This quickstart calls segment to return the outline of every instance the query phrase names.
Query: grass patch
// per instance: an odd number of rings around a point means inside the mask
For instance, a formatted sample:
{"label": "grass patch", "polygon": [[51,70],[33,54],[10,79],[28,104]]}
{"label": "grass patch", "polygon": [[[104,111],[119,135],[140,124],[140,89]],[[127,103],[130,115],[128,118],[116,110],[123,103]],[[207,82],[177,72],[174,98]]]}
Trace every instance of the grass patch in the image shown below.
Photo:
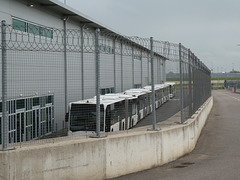
{"label": "grass patch", "polygon": [[170,81],[171,82],[176,81],[180,81],[180,79],[178,78],[167,78],[166,81],[169,82]]}
{"label": "grass patch", "polygon": [[231,80],[240,80],[240,78],[211,78],[211,80],[226,80],[224,79]]}

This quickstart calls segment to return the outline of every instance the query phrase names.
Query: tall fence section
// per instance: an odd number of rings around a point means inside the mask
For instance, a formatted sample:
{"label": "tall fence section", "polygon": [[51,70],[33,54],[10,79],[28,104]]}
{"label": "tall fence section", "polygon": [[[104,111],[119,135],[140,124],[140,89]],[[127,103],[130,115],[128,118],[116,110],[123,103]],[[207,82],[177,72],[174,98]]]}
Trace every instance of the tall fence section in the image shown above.
{"label": "tall fence section", "polygon": [[[3,150],[22,142],[44,138],[52,137],[60,132],[70,135],[77,134],[91,134],[95,137],[101,137],[102,132],[126,130],[138,125],[145,118],[149,118],[148,123],[153,125],[152,129],[157,130],[156,123],[160,121],[162,114],[155,111],[160,108],[173,97],[176,110],[181,112],[181,118],[179,122],[183,123],[188,118],[211,96],[211,83],[210,70],[188,49],[182,45],[161,41],[157,41],[151,38],[127,37],[103,30],[86,28],[82,26],[78,29],[57,29],[42,27],[26,22],[22,24],[20,20],[16,20],[12,26],[1,21],[0,67],[2,72],[0,98],[1,143]],[[169,61],[173,66],[178,66],[179,76],[174,83],[166,83],[166,65]]]}

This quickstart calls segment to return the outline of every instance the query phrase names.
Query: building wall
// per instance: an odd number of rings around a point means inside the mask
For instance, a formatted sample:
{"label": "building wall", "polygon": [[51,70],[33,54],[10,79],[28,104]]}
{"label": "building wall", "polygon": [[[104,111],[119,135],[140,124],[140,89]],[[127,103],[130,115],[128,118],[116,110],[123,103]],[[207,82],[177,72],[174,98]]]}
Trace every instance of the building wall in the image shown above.
{"label": "building wall", "polygon": [[7,90],[8,99],[12,99],[20,97],[26,97],[38,95],[41,96],[45,94],[52,93],[54,94],[55,104],[55,117],[58,123],[63,121],[65,116],[64,109],[64,72],[63,74],[64,64],[63,53],[59,52],[44,52],[22,51],[11,51],[13,50],[7,52],[7,67],[8,65],[7,74]]}
{"label": "building wall", "polygon": [[[84,93],[85,99],[93,97],[94,93],[95,95],[96,86],[95,75],[96,77],[95,70],[95,54],[91,53],[84,53]],[[80,99],[75,99],[78,100]]]}
{"label": "building wall", "polygon": [[[46,27],[54,28],[53,40],[51,40],[53,43],[62,42],[59,46],[59,50],[55,51],[50,48],[44,51],[38,48],[36,44],[28,50],[13,49],[7,51],[8,73],[8,98],[16,98],[20,96],[26,97],[31,96],[47,94],[49,93],[54,94],[55,123],[59,123],[58,127],[61,128],[62,123],[65,119],[65,65],[63,39],[63,32],[64,24],[62,15],[48,10],[42,7],[36,7],[32,8],[14,0],[0,0],[0,20],[6,20],[8,24],[12,24],[12,16],[20,19]],[[141,60],[135,60],[132,51],[132,44],[128,44],[124,41],[116,40],[116,52],[106,53],[107,52],[100,52],[100,88],[110,88],[114,87],[114,53],[115,53],[116,85],[115,92],[120,92],[127,89],[133,88],[135,84],[141,84],[144,86],[151,82],[151,65],[148,61],[149,52],[143,50]],[[67,103],[89,98],[95,96],[95,56],[94,49],[81,51],[79,44],[81,40],[81,26],[80,22],[72,21],[71,16],[66,23],[66,27],[69,32],[67,40],[67,49],[71,50],[66,52],[67,70]],[[91,41],[84,40],[84,47],[90,44],[94,45],[94,29],[85,29],[84,31],[88,33]],[[114,37],[108,37],[100,36],[100,43],[105,44],[113,48]],[[163,70],[161,74],[159,66],[155,65],[155,82],[160,83],[159,79],[163,77]],[[28,40],[28,34],[23,32],[24,38],[19,37],[18,41],[32,41],[37,37],[31,36]],[[135,47],[136,54],[141,56],[142,49]],[[155,57],[155,64],[160,64],[161,59]],[[73,52],[69,44],[78,46]],[[0,58],[0,68],[1,66],[2,58]],[[0,82],[0,93],[2,84]],[[84,87],[81,86],[84,82]],[[121,49],[121,42],[123,48]],[[134,73],[132,71],[134,67]],[[123,76],[123,82],[121,78]],[[84,92],[84,98],[82,95]]]}
{"label": "building wall", "polygon": [[123,56],[123,90],[125,90],[129,89],[133,87],[132,84],[132,56]]}
{"label": "building wall", "polygon": [[30,21],[38,24],[44,25],[48,27],[61,28],[63,28],[63,21],[61,20],[62,16],[51,11],[47,11],[47,9],[43,7],[32,8],[19,2],[15,0],[0,0],[1,4],[0,9],[1,16],[1,20],[6,20],[8,24],[11,24],[12,20],[11,16],[15,17]]}
{"label": "building wall", "polygon": [[145,52],[144,51],[144,55],[142,59],[142,64],[143,68],[142,71],[143,75],[142,73],[143,80],[142,78],[143,86],[144,86],[148,85],[149,79],[149,74],[148,70],[149,60],[147,56],[147,53]]}
{"label": "building wall", "polygon": [[68,101],[71,102],[76,101],[76,99],[82,99],[82,73],[81,68],[82,70],[82,64],[81,53],[79,52],[72,52],[67,54],[67,63],[68,71],[67,69],[68,75],[67,74],[68,80],[68,82],[67,80],[68,86]]}
{"label": "building wall", "polygon": [[116,77],[116,92],[121,92],[122,91],[121,86],[121,55],[116,55],[116,73],[115,71]]}
{"label": "building wall", "polygon": [[100,57],[100,83],[101,89],[104,88],[109,88],[114,87],[114,59],[113,54],[101,54]]}
{"label": "building wall", "polygon": [[141,64],[141,60],[135,59],[134,60],[134,84],[141,84],[141,71],[142,73]]}

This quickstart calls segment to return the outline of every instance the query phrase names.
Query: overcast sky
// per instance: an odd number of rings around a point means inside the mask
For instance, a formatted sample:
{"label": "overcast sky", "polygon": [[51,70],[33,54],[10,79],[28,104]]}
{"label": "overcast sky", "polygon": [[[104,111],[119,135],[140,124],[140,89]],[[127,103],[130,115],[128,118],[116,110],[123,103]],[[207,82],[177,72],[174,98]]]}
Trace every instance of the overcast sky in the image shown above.
{"label": "overcast sky", "polygon": [[[175,43],[181,43],[186,47],[191,49],[199,59],[205,63],[209,68],[214,70],[214,72],[229,71],[233,69],[240,70],[240,46],[236,46],[240,43],[240,0],[66,0],[67,5],[94,19],[112,29],[126,36],[152,37],[156,40],[168,41]],[[64,0],[59,1],[64,2]]]}

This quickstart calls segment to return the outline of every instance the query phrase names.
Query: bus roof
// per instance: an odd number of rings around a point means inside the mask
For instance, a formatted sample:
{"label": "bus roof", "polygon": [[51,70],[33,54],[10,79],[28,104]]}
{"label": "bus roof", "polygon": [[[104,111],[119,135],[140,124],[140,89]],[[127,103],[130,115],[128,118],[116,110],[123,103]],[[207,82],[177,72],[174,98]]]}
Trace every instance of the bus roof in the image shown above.
{"label": "bus roof", "polygon": [[[123,101],[126,99],[134,99],[138,98],[138,96],[146,94],[151,92],[151,86],[146,86],[143,88],[135,88],[127,90],[121,93],[113,93],[102,95],[100,95],[100,104],[104,105],[105,108],[108,105],[113,104],[117,102]],[[95,97],[83,100],[72,102],[68,104],[71,106],[71,104],[96,104],[96,95]],[[155,86],[155,90],[161,89],[170,85],[165,84],[158,84],[156,85]]]}
{"label": "bus roof", "polygon": [[[155,90],[162,89],[169,86],[168,84],[156,84],[155,86]],[[152,86],[148,85],[150,86],[146,86],[143,88],[150,90],[152,90]]]}

